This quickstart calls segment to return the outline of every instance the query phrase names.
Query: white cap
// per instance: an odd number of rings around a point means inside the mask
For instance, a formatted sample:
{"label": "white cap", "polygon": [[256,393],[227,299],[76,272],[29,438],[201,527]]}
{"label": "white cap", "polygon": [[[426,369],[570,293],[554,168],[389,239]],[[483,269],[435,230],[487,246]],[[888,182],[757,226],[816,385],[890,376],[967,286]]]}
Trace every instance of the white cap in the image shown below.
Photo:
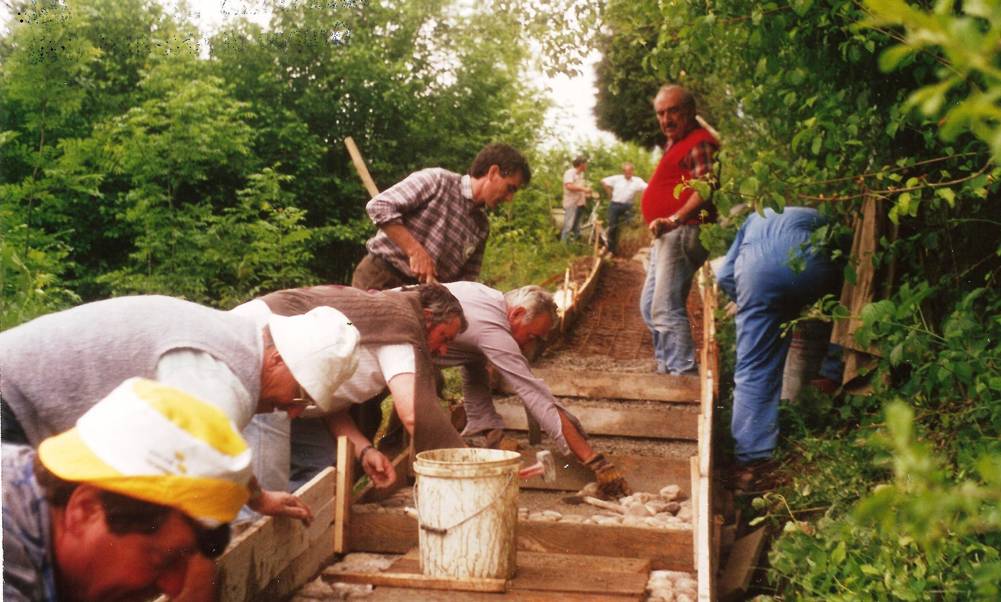
{"label": "white cap", "polygon": [[334,394],[338,387],[353,374],[357,366],[357,349],[361,334],[346,316],[332,307],[321,306],[301,315],[289,316],[271,315],[268,322],[271,335],[278,352],[298,383],[322,410],[329,411],[333,408]]}

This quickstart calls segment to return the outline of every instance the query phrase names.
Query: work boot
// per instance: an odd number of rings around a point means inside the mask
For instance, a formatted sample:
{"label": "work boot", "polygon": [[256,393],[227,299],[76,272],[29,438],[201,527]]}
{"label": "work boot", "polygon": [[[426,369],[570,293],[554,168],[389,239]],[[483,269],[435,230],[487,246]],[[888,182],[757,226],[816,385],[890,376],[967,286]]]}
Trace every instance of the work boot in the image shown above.
{"label": "work boot", "polygon": [[772,489],[774,485],[772,472],[779,467],[778,461],[773,458],[768,458],[751,461],[747,463],[737,465],[734,469],[729,483],[736,494],[750,495],[762,493]]}
{"label": "work boot", "polygon": [[632,490],[621,471],[609,461],[599,452],[584,464],[595,473],[598,486],[598,497],[608,500],[614,500],[631,494]]}
{"label": "work boot", "polygon": [[517,452],[520,450],[520,446],[516,439],[506,436],[502,429],[493,429],[485,433],[485,446],[492,449]]}

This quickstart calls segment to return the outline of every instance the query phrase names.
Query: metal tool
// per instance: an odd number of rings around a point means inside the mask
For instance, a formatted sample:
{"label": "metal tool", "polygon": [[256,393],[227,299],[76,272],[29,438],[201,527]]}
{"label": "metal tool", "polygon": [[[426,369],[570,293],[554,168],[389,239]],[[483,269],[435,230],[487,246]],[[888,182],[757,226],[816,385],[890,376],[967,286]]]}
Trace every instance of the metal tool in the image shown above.
{"label": "metal tool", "polygon": [[556,478],[555,460],[552,453],[547,450],[536,452],[536,463],[524,468],[519,471],[520,478],[529,478],[537,476],[541,476],[544,482],[554,482]]}

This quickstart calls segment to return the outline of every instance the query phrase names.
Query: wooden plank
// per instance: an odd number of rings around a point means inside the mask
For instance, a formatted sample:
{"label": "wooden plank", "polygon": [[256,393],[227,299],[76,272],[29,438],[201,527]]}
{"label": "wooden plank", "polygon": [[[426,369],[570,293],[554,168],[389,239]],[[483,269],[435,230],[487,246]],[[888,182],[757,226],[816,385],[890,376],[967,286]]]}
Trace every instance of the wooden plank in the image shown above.
{"label": "wooden plank", "polygon": [[517,540],[519,550],[573,554],[616,556],[631,558],[646,558],[651,560],[652,568],[685,571],[693,571],[691,535],[689,530],[662,530],[621,526],[608,526],[551,522],[522,521],[518,523]]}
{"label": "wooden plank", "polygon": [[234,540],[217,562],[220,600],[239,602],[254,599],[282,575],[301,582],[286,581],[291,592],[306,582],[311,575],[287,571],[291,562],[311,550],[310,561],[317,562],[324,560],[333,553],[333,541],[330,536],[334,513],[334,497],[335,473],[333,468],[327,468],[295,492],[314,512],[314,520],[308,527],[299,521],[285,517],[263,517]]}
{"label": "wooden plank", "polygon": [[[538,567],[566,571],[568,567],[577,567],[593,565],[606,572],[639,573],[646,576],[651,569],[651,563],[649,559],[639,558],[626,558],[611,556],[599,556],[579,554],[562,554],[550,552],[544,553],[525,551],[518,551],[517,556],[517,563],[519,567],[528,564]],[[420,552],[418,548],[413,548],[395,561],[389,568],[395,571],[406,571],[418,565]]]}
{"label": "wooden plank", "polygon": [[503,579],[473,578],[448,578],[432,577],[412,572],[375,572],[355,573],[332,571],[323,571],[323,578],[328,581],[350,583],[370,584],[422,589],[497,593],[507,591],[507,581]]}
{"label": "wooden plank", "polygon": [[[318,574],[321,568],[329,563],[333,556],[331,547],[323,545],[316,545],[311,547],[294,559],[262,590],[253,597],[254,602],[267,602],[286,599],[292,594]],[[317,541],[333,541],[333,524],[329,524],[325,532],[318,536]]]}
{"label": "wooden plank", "polygon": [[[641,595],[645,590],[651,563],[649,559],[631,559],[603,556],[542,553],[520,551],[517,555],[517,574],[508,584],[508,592],[531,590],[566,593],[600,593]],[[413,550],[395,562],[388,570],[400,573],[419,573],[419,551]],[[571,573],[574,579],[566,579]]]}
{"label": "wooden plank", "polygon": [[766,528],[762,527],[740,538],[735,541],[725,568],[719,583],[719,591],[722,600],[736,600],[741,599],[749,587],[765,543]]}
{"label": "wooden plank", "polygon": [[[520,577],[522,568],[528,566],[536,570],[555,571],[565,573],[572,572],[576,577],[579,571],[596,571],[610,573],[635,574],[641,575],[646,579],[651,569],[651,561],[646,558],[628,558],[579,554],[563,554],[551,552],[544,553],[527,551],[517,551],[518,572],[514,581]],[[396,560],[387,570],[399,572],[419,572],[419,549],[415,548]],[[512,581],[512,590],[516,584]]]}
{"label": "wooden plank", "polygon": [[[608,435],[662,439],[676,439],[696,441],[698,436],[697,421],[698,414],[686,410],[665,405],[657,408],[640,408],[624,406],[612,408],[585,406],[578,406],[568,403],[566,408],[578,418],[585,431],[590,435]],[[496,402],[495,408],[504,421],[506,429],[527,431],[529,427],[522,403]]]}
{"label": "wooden plank", "polygon": [[[671,484],[678,484],[686,498],[691,493],[688,459],[675,459],[666,457],[606,454],[607,459],[620,469],[634,490],[656,492],[665,486]],[[555,455],[557,471],[555,482],[547,483],[540,478],[522,480],[520,485],[522,489],[538,490],[577,491],[595,479],[593,472],[586,468],[574,457]],[[537,449],[521,450],[523,461],[527,464],[534,463]],[[592,440],[592,444],[600,450],[600,441]]]}
{"label": "wooden plank", "polygon": [[[533,521],[520,521],[517,530],[517,549],[521,551],[650,559],[654,569],[693,571],[693,555],[692,536],[690,530],[662,530],[633,527]],[[355,551],[404,554],[418,543],[416,521],[401,513],[354,513],[351,524],[351,540]]]}
{"label": "wooden plank", "polygon": [[346,553],[350,546],[349,541],[346,537],[351,514],[350,510],[354,480],[354,447],[348,436],[339,436],[337,440],[336,461],[336,503],[335,508],[333,548],[335,553]]}
{"label": "wooden plank", "polygon": [[[521,591],[508,591],[502,596],[490,593],[458,592],[452,592],[385,587],[379,587],[363,599],[367,602],[495,602],[499,600],[518,602],[554,602],[554,596],[552,592]],[[621,602],[642,600],[643,596],[609,594],[611,593],[591,594],[577,593],[572,598],[562,597],[564,599],[571,599],[575,602]]]}
{"label": "wooden plank", "polygon": [[344,142],[346,146],[353,164],[358,174],[370,196],[374,197],[378,195],[379,191],[370,174],[359,150],[351,136],[345,138]]}
{"label": "wooden plank", "polygon": [[[698,404],[700,395],[700,387],[698,378],[693,376],[677,376],[649,373],[624,373],[561,369],[555,368],[534,368],[533,372],[535,376],[544,380],[553,394],[558,397],[579,397],[642,400]],[[505,388],[510,393],[514,392]]]}

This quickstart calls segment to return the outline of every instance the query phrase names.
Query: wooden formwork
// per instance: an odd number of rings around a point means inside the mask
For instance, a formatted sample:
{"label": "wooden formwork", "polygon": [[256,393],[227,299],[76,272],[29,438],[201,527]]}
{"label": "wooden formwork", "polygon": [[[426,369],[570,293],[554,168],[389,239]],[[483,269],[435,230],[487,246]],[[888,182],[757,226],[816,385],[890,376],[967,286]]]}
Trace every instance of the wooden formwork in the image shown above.
{"label": "wooden formwork", "polygon": [[[713,318],[717,291],[706,268],[699,275],[704,319],[699,377],[677,377],[649,374],[613,374],[550,369],[537,372],[592,434],[686,441],[697,446],[697,453],[688,460],[654,456],[608,455],[638,490],[655,490],[666,480],[678,483],[693,502],[692,525],[676,529],[666,529],[519,520],[517,534],[520,572],[505,594],[441,591],[442,584],[422,578],[415,567],[414,550],[418,542],[417,520],[402,512],[366,512],[345,502],[347,495],[335,496],[338,474],[332,469],[326,470],[297,492],[313,508],[317,519],[308,527],[287,519],[262,518],[236,539],[218,562],[221,600],[282,600],[315,576],[338,551],[379,552],[405,555],[380,580],[378,600],[470,600],[517,599],[642,600],[642,589],[625,591],[626,583],[641,582],[652,568],[697,573],[699,600],[716,600],[716,577],[719,552],[719,520],[713,513],[713,411],[718,384],[718,355]],[[522,488],[576,491],[594,477],[573,458],[560,457],[558,479],[550,484],[537,479],[525,482]],[[578,303],[594,294],[602,264],[599,259],[576,296],[577,303],[563,316],[569,323],[579,318],[583,309]],[[586,580],[545,577],[559,564],[567,566],[567,558],[575,559],[583,571],[598,571],[603,577]],[[524,413],[512,400],[501,400],[496,404],[511,430],[528,429]],[[624,399],[622,413],[573,406],[575,398]],[[642,400],[649,406],[640,411],[627,410],[628,400]],[[522,451],[524,458],[534,459],[535,448]],[[595,567],[616,564],[618,572]],[[336,527],[343,527],[343,536],[335,541]],[[335,520],[339,506],[344,520]]]}

